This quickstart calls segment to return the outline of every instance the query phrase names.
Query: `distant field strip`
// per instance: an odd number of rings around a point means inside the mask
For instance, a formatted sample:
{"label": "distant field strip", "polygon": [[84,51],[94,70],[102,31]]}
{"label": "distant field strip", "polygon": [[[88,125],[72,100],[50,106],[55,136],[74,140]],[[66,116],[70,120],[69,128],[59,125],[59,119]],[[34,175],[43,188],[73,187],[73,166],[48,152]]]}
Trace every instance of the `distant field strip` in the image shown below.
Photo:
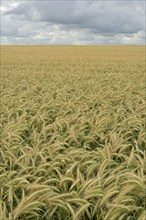
{"label": "distant field strip", "polygon": [[145,121],[146,117],[145,67],[144,46],[1,46],[1,105],[0,110],[1,116],[0,179],[0,220],[146,220],[146,144]]}

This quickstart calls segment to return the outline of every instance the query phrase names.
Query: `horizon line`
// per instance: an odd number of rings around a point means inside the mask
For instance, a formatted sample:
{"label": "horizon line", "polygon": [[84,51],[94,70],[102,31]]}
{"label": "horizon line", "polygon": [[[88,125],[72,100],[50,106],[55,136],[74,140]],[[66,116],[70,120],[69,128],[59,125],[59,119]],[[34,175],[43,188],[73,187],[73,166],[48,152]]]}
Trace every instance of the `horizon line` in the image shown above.
{"label": "horizon line", "polygon": [[75,44],[77,45],[73,44],[0,44],[0,46],[146,46],[146,44]]}

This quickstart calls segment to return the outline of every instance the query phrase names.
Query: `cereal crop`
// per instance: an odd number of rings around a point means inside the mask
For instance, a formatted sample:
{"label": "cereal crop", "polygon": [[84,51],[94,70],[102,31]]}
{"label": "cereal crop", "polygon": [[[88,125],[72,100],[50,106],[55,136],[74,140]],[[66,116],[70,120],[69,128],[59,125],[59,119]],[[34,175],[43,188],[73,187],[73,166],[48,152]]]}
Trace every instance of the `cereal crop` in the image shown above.
{"label": "cereal crop", "polygon": [[145,102],[145,52],[144,46],[1,46],[1,105],[0,110],[1,116],[0,179],[0,220],[146,220],[146,147],[145,120],[146,115]]}

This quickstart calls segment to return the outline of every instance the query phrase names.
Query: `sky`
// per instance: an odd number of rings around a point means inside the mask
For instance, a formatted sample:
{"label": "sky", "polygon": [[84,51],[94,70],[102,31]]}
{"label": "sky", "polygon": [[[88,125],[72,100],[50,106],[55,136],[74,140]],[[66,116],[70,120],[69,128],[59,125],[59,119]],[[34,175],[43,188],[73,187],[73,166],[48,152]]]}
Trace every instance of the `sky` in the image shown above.
{"label": "sky", "polygon": [[28,45],[26,44],[34,45],[120,45],[138,45],[145,44],[145,0],[79,0],[60,0],[56,1],[52,0],[29,0],[25,1],[21,0],[1,0],[1,45]]}

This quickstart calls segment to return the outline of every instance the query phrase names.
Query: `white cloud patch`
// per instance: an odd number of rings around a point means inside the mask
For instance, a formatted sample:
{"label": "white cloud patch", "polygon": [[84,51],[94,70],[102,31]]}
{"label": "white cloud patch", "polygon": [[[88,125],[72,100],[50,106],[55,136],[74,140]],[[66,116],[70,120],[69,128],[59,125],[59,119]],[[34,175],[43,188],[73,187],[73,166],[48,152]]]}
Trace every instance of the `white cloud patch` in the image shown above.
{"label": "white cloud patch", "polygon": [[144,24],[145,20],[144,1],[135,0],[127,1],[129,0],[118,1],[120,0],[100,1],[91,0],[87,1],[37,1],[14,1],[1,1],[1,43],[4,44],[76,44],[144,44],[145,36]]}

